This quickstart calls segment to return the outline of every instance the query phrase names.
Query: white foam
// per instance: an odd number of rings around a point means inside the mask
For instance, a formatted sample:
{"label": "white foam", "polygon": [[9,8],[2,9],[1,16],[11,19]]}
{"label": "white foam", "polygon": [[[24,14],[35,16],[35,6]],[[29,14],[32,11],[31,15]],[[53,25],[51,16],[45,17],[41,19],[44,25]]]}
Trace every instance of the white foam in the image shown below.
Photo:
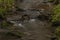
{"label": "white foam", "polygon": [[23,27],[25,27],[20,23],[19,22],[18,26]]}

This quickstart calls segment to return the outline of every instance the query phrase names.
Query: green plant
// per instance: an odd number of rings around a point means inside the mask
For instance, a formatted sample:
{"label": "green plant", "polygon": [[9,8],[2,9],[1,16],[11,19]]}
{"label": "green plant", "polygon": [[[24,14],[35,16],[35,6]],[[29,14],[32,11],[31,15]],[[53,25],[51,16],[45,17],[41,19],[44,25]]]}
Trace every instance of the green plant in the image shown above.
{"label": "green plant", "polygon": [[3,19],[3,22],[1,24],[2,27],[6,26],[5,27],[9,25],[5,20],[6,20],[6,16],[4,15],[8,12],[6,11],[12,10],[14,4],[14,0],[0,0],[0,19]]}
{"label": "green plant", "polygon": [[[56,28],[55,35],[56,33],[57,40],[60,40],[60,4],[56,5],[55,5],[52,10],[53,13],[52,18],[52,23],[55,24]],[[57,25],[57,26],[56,27],[56,25]]]}
{"label": "green plant", "polygon": [[12,9],[14,5],[14,0],[0,0],[0,15],[4,15],[8,10],[12,10]]}
{"label": "green plant", "polygon": [[52,19],[52,23],[53,22],[59,21],[60,23],[60,4],[58,4],[58,5],[54,7],[52,11],[53,11]]}

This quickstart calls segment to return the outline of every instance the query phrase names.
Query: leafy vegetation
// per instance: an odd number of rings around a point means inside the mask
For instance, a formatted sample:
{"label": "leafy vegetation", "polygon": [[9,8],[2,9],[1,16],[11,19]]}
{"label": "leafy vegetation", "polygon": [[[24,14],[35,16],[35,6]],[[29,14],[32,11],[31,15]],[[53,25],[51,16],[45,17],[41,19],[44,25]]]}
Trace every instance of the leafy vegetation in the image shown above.
{"label": "leafy vegetation", "polygon": [[52,21],[53,22],[59,21],[60,23],[60,4],[59,4],[53,8],[53,12]]}
{"label": "leafy vegetation", "polygon": [[8,10],[12,10],[14,4],[14,0],[0,0],[0,15],[4,15],[4,12],[5,14]]}
{"label": "leafy vegetation", "polygon": [[52,18],[52,23],[55,24],[56,28],[55,34],[56,33],[57,40],[60,40],[60,2],[58,5],[54,5],[53,9],[52,10],[53,13]]}
{"label": "leafy vegetation", "polygon": [[2,22],[1,23],[1,27],[7,27],[9,24],[4,20],[6,20],[6,16],[4,15],[8,12],[6,11],[12,10],[13,5],[14,1],[15,0],[0,0],[0,19],[4,21]]}
{"label": "leafy vegetation", "polygon": [[[3,18],[5,20],[6,19],[5,14],[8,12],[6,11],[12,10],[12,8],[14,4],[14,0],[0,0],[0,19]],[[7,26],[9,24],[6,22],[2,22],[2,26]]]}

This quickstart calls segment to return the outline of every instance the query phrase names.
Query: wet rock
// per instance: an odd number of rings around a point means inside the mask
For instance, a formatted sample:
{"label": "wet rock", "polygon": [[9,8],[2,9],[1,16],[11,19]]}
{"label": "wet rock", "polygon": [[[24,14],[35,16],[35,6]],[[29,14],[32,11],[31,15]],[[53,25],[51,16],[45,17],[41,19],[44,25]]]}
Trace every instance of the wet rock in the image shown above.
{"label": "wet rock", "polygon": [[37,9],[31,8],[33,9],[29,9],[27,10],[34,11],[40,11]]}
{"label": "wet rock", "polygon": [[53,1],[48,1],[51,3],[55,5],[59,4],[59,0],[51,0]]}
{"label": "wet rock", "polygon": [[35,19],[30,19],[29,22],[35,22],[37,20]]}
{"label": "wet rock", "polygon": [[16,0],[14,1],[19,1],[20,3],[24,1],[25,0]]}
{"label": "wet rock", "polygon": [[31,19],[32,17],[32,19],[37,17],[40,13],[39,11],[33,11],[27,10],[26,14],[30,16]]}
{"label": "wet rock", "polygon": [[22,20],[29,20],[30,19],[29,15],[25,14],[26,15],[22,15]]}
{"label": "wet rock", "polygon": [[49,17],[44,15],[40,15],[36,18],[42,21],[45,20],[49,20]]}
{"label": "wet rock", "polygon": [[60,3],[59,0],[54,0],[54,4],[57,5]]}
{"label": "wet rock", "polygon": [[15,37],[20,38],[22,37],[17,35],[17,34],[10,32],[9,31],[6,35],[17,36]]}
{"label": "wet rock", "polygon": [[53,21],[52,26],[57,27],[55,26],[60,26],[60,22],[58,21],[55,22],[54,23]]}
{"label": "wet rock", "polygon": [[24,0],[20,0],[20,2],[24,2]]}
{"label": "wet rock", "polygon": [[50,39],[52,40],[56,40],[56,37],[52,38]]}
{"label": "wet rock", "polygon": [[22,0],[25,1],[20,3],[19,0],[18,1],[17,7],[18,5],[18,7],[26,10],[31,8],[32,5],[36,5],[35,6],[43,2],[44,1],[48,1],[46,0]]}
{"label": "wet rock", "polygon": [[0,15],[0,21],[4,20],[5,18],[6,17],[2,16],[4,14]]}
{"label": "wet rock", "polygon": [[16,11],[24,12],[26,10],[16,7]]}

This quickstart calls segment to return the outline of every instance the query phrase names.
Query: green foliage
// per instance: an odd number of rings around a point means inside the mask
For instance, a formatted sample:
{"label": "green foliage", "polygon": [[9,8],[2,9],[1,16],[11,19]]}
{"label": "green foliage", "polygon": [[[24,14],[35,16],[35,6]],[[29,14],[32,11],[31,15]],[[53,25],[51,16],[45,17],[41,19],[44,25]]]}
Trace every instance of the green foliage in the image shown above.
{"label": "green foliage", "polygon": [[[58,22],[60,22],[60,4],[57,5],[56,4],[52,10],[53,13],[52,18],[52,22],[55,22],[55,24]],[[57,27],[55,32],[56,34],[57,40],[60,40],[60,26],[58,27]],[[57,24],[57,26],[58,26],[58,25]]]}
{"label": "green foliage", "polygon": [[0,0],[0,15],[2,15],[8,11],[8,10],[12,10],[13,4],[14,4],[14,0]]}
{"label": "green foliage", "polygon": [[53,8],[53,10],[52,21],[53,22],[59,21],[60,23],[60,4],[59,4]]}
{"label": "green foliage", "polygon": [[[8,12],[6,11],[12,10],[12,8],[14,4],[14,0],[0,0],[0,19],[3,18],[5,20],[6,19],[5,14]],[[6,26],[4,27],[8,26],[8,23],[5,21],[4,20],[1,24],[2,27]]]}
{"label": "green foliage", "polygon": [[4,4],[6,5],[4,5],[7,10],[11,10],[14,4],[14,0],[4,0]]}

